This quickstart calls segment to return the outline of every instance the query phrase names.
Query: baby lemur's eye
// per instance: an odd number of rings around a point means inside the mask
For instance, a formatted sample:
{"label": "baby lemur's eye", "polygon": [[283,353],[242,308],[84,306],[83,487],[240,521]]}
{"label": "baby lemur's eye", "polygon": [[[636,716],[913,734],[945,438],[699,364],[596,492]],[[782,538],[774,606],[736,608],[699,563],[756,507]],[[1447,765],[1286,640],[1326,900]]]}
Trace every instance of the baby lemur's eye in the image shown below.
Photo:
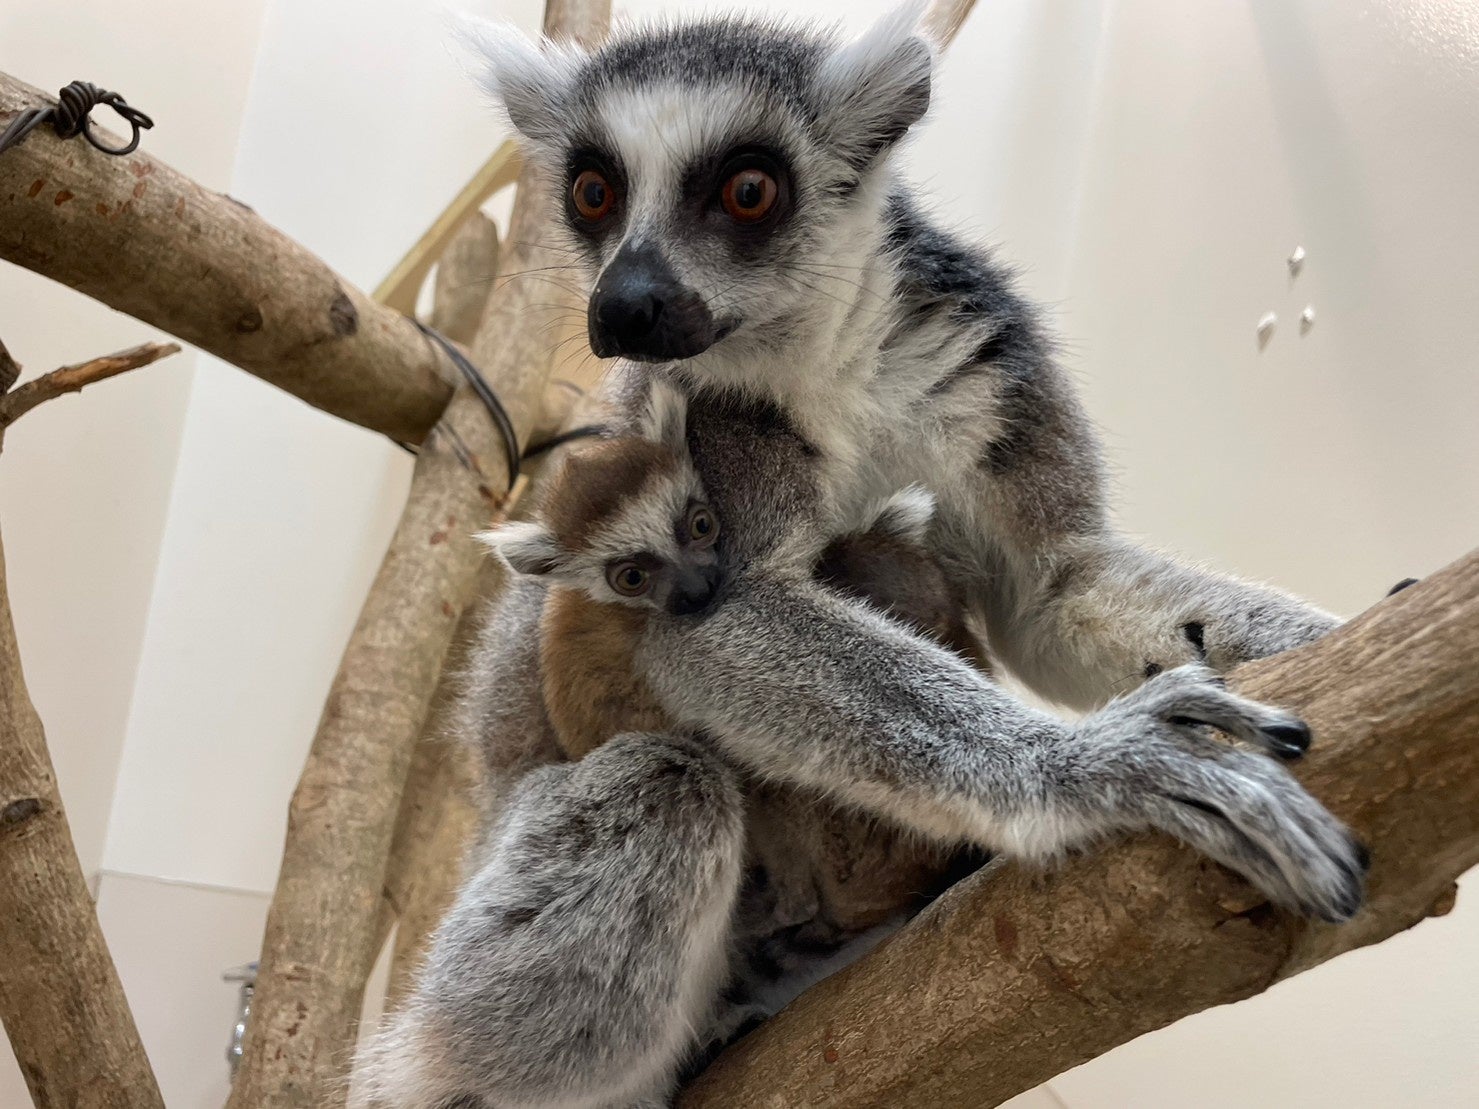
{"label": "baby lemur's eye", "polygon": [[625,596],[634,597],[644,594],[650,586],[650,574],[635,562],[626,561],[612,565],[607,571],[607,581],[611,588],[618,593]]}
{"label": "baby lemur's eye", "polygon": [[690,545],[702,547],[710,545],[716,540],[719,532],[719,523],[711,510],[702,505],[694,505],[690,511],[686,523],[687,538]]}
{"label": "baby lemur's eye", "polygon": [[779,195],[779,189],[775,178],[759,167],[748,167],[735,172],[724,184],[721,191],[721,202],[727,214],[736,221],[748,223],[763,219],[774,207]]}
{"label": "baby lemur's eye", "polygon": [[592,169],[586,169],[576,176],[571,187],[571,196],[573,207],[582,220],[593,223],[599,221],[609,214],[615,203],[615,190],[601,173]]}

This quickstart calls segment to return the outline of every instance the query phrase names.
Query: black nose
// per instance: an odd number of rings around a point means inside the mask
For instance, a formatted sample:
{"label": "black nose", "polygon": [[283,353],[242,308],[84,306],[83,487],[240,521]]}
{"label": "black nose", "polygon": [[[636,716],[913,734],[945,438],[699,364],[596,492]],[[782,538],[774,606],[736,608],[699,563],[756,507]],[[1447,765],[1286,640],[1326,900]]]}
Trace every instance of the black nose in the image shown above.
{"label": "black nose", "polygon": [[669,610],[676,615],[690,615],[704,611],[713,601],[718,590],[719,574],[716,567],[710,567],[702,571],[694,571],[684,575],[677,583],[669,601]]}
{"label": "black nose", "polygon": [[588,305],[588,330],[592,351],[599,357],[624,357],[638,360],[653,361],[689,358],[709,348],[720,334],[704,300],[678,280],[658,249],[648,246],[623,246],[601,275]]}
{"label": "black nose", "polygon": [[619,353],[643,349],[648,345],[664,309],[665,301],[660,290],[655,287],[643,287],[631,282],[624,282],[617,288],[607,290],[593,299],[592,306],[596,330],[616,347]]}

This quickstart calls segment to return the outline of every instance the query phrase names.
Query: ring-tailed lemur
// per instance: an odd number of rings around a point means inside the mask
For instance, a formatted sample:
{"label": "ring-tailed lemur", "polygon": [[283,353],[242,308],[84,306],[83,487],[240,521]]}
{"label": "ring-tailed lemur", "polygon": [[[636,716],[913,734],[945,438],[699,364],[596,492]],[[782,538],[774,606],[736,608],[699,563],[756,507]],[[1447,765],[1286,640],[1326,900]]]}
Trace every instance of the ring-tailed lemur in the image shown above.
{"label": "ring-tailed lemur", "polygon": [[[588,314],[593,350],[627,359],[615,395],[636,415],[655,382],[673,383],[689,396],[689,450],[724,523],[733,570],[723,601],[699,619],[651,614],[639,660],[664,709],[705,741],[651,733],[620,737],[572,767],[533,771],[516,785],[473,878],[444,927],[420,994],[426,1005],[403,1016],[396,1060],[414,1062],[426,1093],[403,1104],[611,1106],[660,1102],[696,1034],[685,1022],[714,987],[739,873],[744,814],[732,763],[758,775],[806,786],[929,835],[1039,861],[1122,828],[1164,829],[1244,874],[1279,903],[1337,922],[1360,908],[1366,859],[1360,844],[1274,760],[1209,738],[1208,725],[1285,757],[1298,757],[1310,737],[1296,717],[1231,695],[1215,672],[1319,637],[1337,621],[1282,593],[1182,566],[1127,542],[1108,522],[1098,443],[1036,315],[986,253],[933,224],[893,171],[891,152],[928,106],[933,53],[908,9],[848,43],[829,33],[743,19],[636,29],[590,55],[565,45],[535,46],[505,27],[479,33],[490,77],[594,279]],[[1049,698],[1090,708],[1143,678],[1145,683],[1073,724],[1024,706],[946,650],[811,580],[819,549],[882,492],[917,482],[936,494],[935,551],[987,630],[994,655]],[[485,661],[503,674],[530,670],[538,603],[515,591]],[[469,977],[496,983],[516,958],[533,967],[511,1009],[482,1009],[462,986]],[[487,705],[488,675],[473,683],[474,723],[492,732],[511,721]],[[456,1043],[458,1058],[416,1052],[434,1043]]]}

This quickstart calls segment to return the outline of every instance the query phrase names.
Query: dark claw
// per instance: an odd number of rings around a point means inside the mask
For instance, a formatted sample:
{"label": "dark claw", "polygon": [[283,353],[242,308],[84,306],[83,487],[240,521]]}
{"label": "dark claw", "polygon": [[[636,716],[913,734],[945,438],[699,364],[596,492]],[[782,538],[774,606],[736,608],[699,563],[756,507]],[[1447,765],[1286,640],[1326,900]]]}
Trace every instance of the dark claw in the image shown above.
{"label": "dark claw", "polygon": [[1352,845],[1362,874],[1369,873],[1372,861],[1372,857],[1369,847],[1361,840],[1353,838]]}
{"label": "dark claw", "polygon": [[1389,591],[1387,595],[1389,597],[1417,583],[1419,579],[1409,577],[1404,579],[1393,586]]}
{"label": "dark claw", "polygon": [[1271,725],[1261,730],[1269,740],[1273,752],[1281,758],[1291,761],[1301,758],[1307,751],[1311,742],[1311,731],[1302,721],[1291,724]]}
{"label": "dark claw", "polygon": [[1182,626],[1181,630],[1184,636],[1191,644],[1201,658],[1205,659],[1206,655],[1205,646],[1205,628],[1201,622],[1191,622]]}

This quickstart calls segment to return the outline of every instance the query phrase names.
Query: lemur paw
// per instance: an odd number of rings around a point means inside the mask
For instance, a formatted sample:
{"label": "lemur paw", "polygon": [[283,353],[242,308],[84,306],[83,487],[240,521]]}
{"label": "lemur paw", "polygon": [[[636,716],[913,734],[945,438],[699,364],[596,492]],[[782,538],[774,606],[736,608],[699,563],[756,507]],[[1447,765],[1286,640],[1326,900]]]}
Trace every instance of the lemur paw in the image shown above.
{"label": "lemur paw", "polygon": [[1122,773],[1142,792],[1127,801],[1152,825],[1169,832],[1245,876],[1279,904],[1334,923],[1350,919],[1361,907],[1369,856],[1364,846],[1284,769],[1271,760],[1213,739],[1206,729],[1222,730],[1283,758],[1298,757],[1309,745],[1309,728],[1293,714],[1233,695],[1205,666],[1187,666],[1166,672],[1085,722],[1100,744],[1116,742],[1122,750],[1113,773]]}

